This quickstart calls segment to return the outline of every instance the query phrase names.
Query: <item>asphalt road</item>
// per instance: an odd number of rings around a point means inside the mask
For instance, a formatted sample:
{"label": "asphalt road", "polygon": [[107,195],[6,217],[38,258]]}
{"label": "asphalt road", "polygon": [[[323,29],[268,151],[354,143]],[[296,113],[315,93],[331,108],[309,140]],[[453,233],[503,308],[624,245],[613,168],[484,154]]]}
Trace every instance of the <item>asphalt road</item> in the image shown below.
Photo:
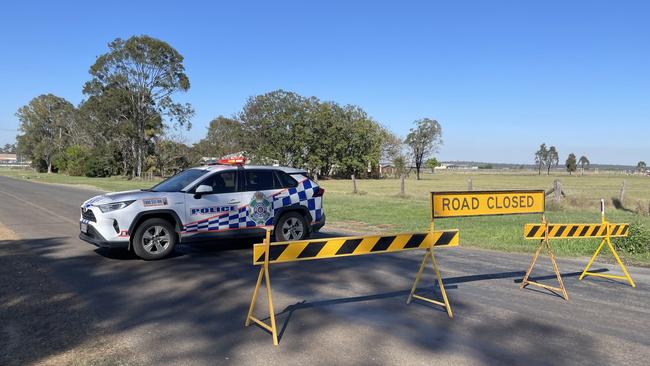
{"label": "asphalt road", "polygon": [[[442,310],[419,302],[404,304],[422,253],[409,252],[279,264],[271,267],[271,277],[281,345],[274,347],[269,334],[256,326],[244,328],[243,324],[258,270],[251,265],[251,242],[219,242],[196,246],[179,245],[173,258],[151,262],[142,261],[127,253],[99,250],[77,239],[80,203],[97,192],[61,186],[40,184],[0,177],[0,222],[17,234],[20,240],[0,240],[0,266],[13,272],[0,277],[0,364],[21,364],[39,362],[99,338],[119,362],[153,364],[333,364],[354,365],[399,364],[556,365],[563,364],[647,365],[650,358],[650,270],[630,267],[637,288],[610,280],[591,278],[579,282],[577,278],[586,261],[559,260],[570,298],[568,302],[549,292],[532,288],[521,290],[518,285],[531,258],[527,255],[501,253],[458,247],[437,250],[437,257],[455,316],[452,320]],[[544,257],[537,268],[543,282],[554,284],[550,265]],[[613,266],[597,263],[593,269],[619,273]],[[262,315],[266,297],[260,296],[258,315]],[[433,284],[433,276],[426,276],[423,283]],[[431,284],[420,292],[433,290]],[[36,322],[29,319],[50,319]]]}

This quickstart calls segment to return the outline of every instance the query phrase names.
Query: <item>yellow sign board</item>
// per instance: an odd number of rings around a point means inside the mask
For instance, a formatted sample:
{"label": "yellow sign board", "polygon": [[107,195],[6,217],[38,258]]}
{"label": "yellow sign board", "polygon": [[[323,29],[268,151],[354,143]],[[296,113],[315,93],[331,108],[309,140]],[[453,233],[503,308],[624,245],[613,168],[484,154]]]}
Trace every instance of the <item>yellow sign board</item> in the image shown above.
{"label": "yellow sign board", "polygon": [[469,216],[504,215],[521,214],[540,214],[544,213],[545,200],[545,192],[542,190],[519,190],[517,191],[478,191],[456,192],[431,192],[431,200],[432,218],[464,217]]}

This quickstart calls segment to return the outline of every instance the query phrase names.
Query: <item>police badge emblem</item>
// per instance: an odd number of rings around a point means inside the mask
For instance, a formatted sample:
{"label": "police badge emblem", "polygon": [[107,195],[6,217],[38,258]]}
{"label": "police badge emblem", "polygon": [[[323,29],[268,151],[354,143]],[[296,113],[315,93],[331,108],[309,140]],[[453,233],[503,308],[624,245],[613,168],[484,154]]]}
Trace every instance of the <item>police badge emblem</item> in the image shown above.
{"label": "police badge emblem", "polygon": [[249,218],[253,221],[259,226],[264,226],[268,220],[272,217],[272,204],[270,200],[261,192],[255,192],[252,199],[247,209]]}

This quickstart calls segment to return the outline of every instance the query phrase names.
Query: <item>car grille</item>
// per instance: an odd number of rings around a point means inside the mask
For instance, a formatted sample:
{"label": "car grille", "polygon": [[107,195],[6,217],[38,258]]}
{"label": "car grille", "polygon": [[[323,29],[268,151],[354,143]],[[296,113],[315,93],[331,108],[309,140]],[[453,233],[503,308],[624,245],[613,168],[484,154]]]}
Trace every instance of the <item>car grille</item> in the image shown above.
{"label": "car grille", "polygon": [[96,218],[92,210],[90,209],[83,208],[82,207],[81,212],[83,219],[93,222],[96,222]]}

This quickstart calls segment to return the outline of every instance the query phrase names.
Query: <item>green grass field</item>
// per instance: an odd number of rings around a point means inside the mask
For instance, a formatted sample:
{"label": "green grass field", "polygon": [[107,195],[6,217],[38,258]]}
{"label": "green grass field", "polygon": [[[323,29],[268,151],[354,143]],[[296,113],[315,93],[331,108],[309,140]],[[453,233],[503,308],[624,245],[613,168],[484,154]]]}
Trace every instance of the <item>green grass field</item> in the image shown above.
{"label": "green grass field", "polygon": [[[328,227],[364,233],[381,233],[419,231],[427,229],[429,224],[428,191],[465,190],[470,175],[462,173],[423,174],[423,180],[407,179],[406,184],[406,198],[399,197],[399,181],[395,179],[369,180],[357,180],[358,194],[352,194],[352,184],[350,180],[323,180],[319,183],[326,189],[324,204],[328,220]],[[650,205],[650,177],[620,175],[616,174],[564,175],[539,176],[533,173],[500,173],[472,172],[473,190],[518,189],[549,189],[554,179],[560,179],[567,197],[561,206],[547,204],[547,220],[557,223],[596,223],[600,221],[599,200],[603,197],[607,203],[607,217],[612,222],[641,222],[650,227],[650,217],[636,214],[636,205]],[[540,222],[540,215],[519,215],[445,219],[436,220],[436,228],[460,228],[462,245],[508,251],[533,252],[536,242],[523,240],[523,224]],[[129,180],[121,177],[99,178],[72,177],[56,174],[38,174],[25,170],[5,170],[0,170],[2,175],[42,182],[70,184],[96,187],[103,190],[112,191],[144,188],[154,185],[156,181]],[[559,240],[554,247],[559,256],[590,256],[598,244],[597,240],[574,240]],[[624,178],[626,182],[626,196],[623,208],[615,209],[612,204],[612,198],[617,197]],[[650,265],[650,254],[624,254],[627,261]]]}

